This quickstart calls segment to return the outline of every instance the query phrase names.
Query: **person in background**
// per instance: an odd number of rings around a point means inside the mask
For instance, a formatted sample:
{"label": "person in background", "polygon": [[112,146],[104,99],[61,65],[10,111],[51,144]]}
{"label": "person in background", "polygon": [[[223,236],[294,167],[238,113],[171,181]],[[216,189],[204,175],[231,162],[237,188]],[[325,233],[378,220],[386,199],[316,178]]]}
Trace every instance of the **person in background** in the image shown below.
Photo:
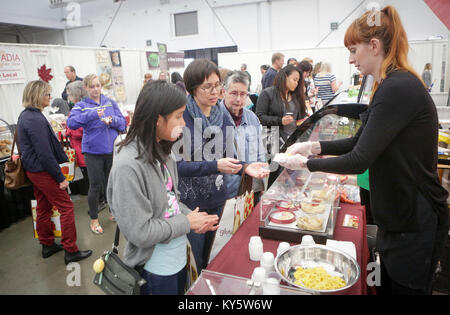
{"label": "person in background", "polygon": [[[261,77],[261,81],[257,86],[256,91],[255,89],[255,94],[259,95],[261,93],[262,89],[262,80],[266,71],[271,67],[268,65],[261,65],[260,67]],[[255,105],[254,109],[256,107]]]}
{"label": "person in background", "polygon": [[144,76],[143,85],[147,84],[148,82],[152,81],[152,74],[150,73],[146,73]]}
{"label": "person in background", "polygon": [[315,76],[314,81],[315,86],[318,90],[317,97],[321,99],[324,104],[333,98],[336,92],[341,88],[342,82],[336,82],[336,76],[331,73],[331,67],[330,63],[326,62],[322,62],[319,73]]}
{"label": "person in background", "polygon": [[[87,180],[88,179],[88,175],[84,156],[82,152],[82,148],[83,128],[81,127],[75,130],[71,130],[68,126],[66,130],[66,135],[70,140],[70,142],[76,153],[76,163],[80,168],[84,178]],[[83,82],[79,81],[71,82],[67,87],[67,95],[69,103],[72,103],[72,107],[86,97],[87,93],[83,86]],[[103,201],[101,208],[103,208],[107,205]]]}
{"label": "person in background", "polygon": [[260,67],[260,71],[263,76],[265,73],[270,67],[269,65],[261,65]]}
{"label": "person in background", "polygon": [[307,61],[304,60],[299,63],[298,62],[297,68],[302,71],[305,84],[305,95],[307,100],[308,100],[313,97],[317,94],[318,90],[314,85],[314,82],[311,77],[313,69],[312,64]]}
{"label": "person in background", "polygon": [[159,75],[158,79],[163,81],[167,81],[169,79],[169,75],[167,71],[161,71],[159,74]]}
{"label": "person in background", "polygon": [[218,215],[209,215],[196,208],[193,212],[179,200],[177,166],[170,149],[182,133],[184,125],[183,114],[186,107],[186,95],[173,85],[163,81],[154,81],[144,86],[138,97],[135,110],[135,114],[126,137],[118,146],[111,171],[107,192],[111,208],[120,229],[127,241],[124,257],[124,263],[133,268],[137,269],[146,282],[141,288],[141,295],[179,295],[184,293],[186,283],[187,245],[186,233],[203,233],[217,230]]}
{"label": "person in background", "polygon": [[64,116],[68,116],[68,112],[69,114],[71,108],[68,102],[60,98],[57,98],[53,100],[51,105],[49,109],[51,114],[63,114]]}
{"label": "person in background", "polygon": [[287,62],[288,66],[289,65],[297,66],[297,62],[298,63],[296,58],[289,58]]}
{"label": "person in background", "polygon": [[171,82],[177,86],[183,93],[187,94],[186,88],[184,83],[183,80],[182,76],[177,72],[173,72],[171,75]]}
{"label": "person in background", "polygon": [[296,121],[307,117],[307,109],[305,103],[305,99],[303,75],[299,69],[291,65],[288,65],[280,70],[275,79],[274,85],[264,90],[258,98],[256,108],[256,113],[262,125],[268,127],[277,126],[281,127],[280,132],[280,136],[285,140],[296,130]]}
{"label": "person in background", "polygon": [[314,65],[312,73],[312,76],[313,80],[314,80],[316,76],[320,71],[320,67],[321,69],[322,64],[323,63],[319,62],[318,63]]}
{"label": "person in background", "polygon": [[[254,163],[247,165],[235,158],[234,146],[227,147],[227,127],[232,127],[232,123],[223,113],[218,104],[219,98],[222,88],[219,69],[213,62],[203,59],[197,59],[188,65],[184,73],[184,81],[189,94],[186,109],[183,114],[183,118],[186,124],[183,134],[182,145],[182,155],[177,157],[177,167],[180,178],[179,182],[180,200],[190,208],[199,207],[200,211],[204,211],[210,214],[220,216],[228,196],[227,188],[223,178],[224,174],[239,174],[243,172],[253,177],[260,178],[268,175],[263,168],[264,163]],[[204,234],[189,233],[188,237],[192,247],[199,273],[207,265],[214,238],[214,232],[208,232]],[[221,138],[221,146],[216,146],[217,140]],[[181,152],[175,150],[176,155]]]}
{"label": "person in background", "polygon": [[[225,68],[219,68],[220,80],[220,82],[223,82],[224,80],[228,75],[228,74],[232,72],[232,70]],[[223,87],[220,91],[219,97],[219,101],[223,99],[224,97],[224,92]]]}
{"label": "person in background", "polygon": [[[36,229],[42,248],[42,257],[47,258],[60,251],[65,250],[64,260],[66,265],[72,262],[76,262],[86,258],[92,254],[92,250],[80,251],[76,243],[77,239],[74,211],[74,206],[66,190],[69,185],[63,174],[59,164],[69,161],[51,126],[41,111],[50,104],[51,94],[51,88],[49,84],[40,80],[28,82],[23,93],[23,104],[25,108],[20,115],[17,124],[17,142],[21,152],[21,160],[27,176],[33,186],[34,193],[37,203],[36,211],[37,215],[36,222]],[[62,235],[61,240],[61,246],[55,243],[51,219],[53,206],[57,207],[61,215],[60,219]]]}
{"label": "person in background", "polygon": [[116,102],[101,94],[101,85],[96,74],[91,74],[86,76],[83,82],[88,96],[76,104],[73,108],[67,121],[68,128],[75,130],[81,127],[83,128],[82,151],[84,155],[89,177],[89,191],[88,196],[89,212],[91,219],[90,228],[93,233],[98,234],[102,234],[103,230],[99,223],[98,216],[100,199],[102,194],[106,196],[105,191],[107,184],[109,174],[112,164],[114,142],[119,133],[124,132],[126,127],[126,121],[121,112]]}
{"label": "person in background", "polygon": [[[64,73],[66,77],[68,80],[66,83],[66,87],[67,87],[68,84],[75,81],[83,81],[83,78],[77,76],[75,68],[73,66],[69,65],[64,68]],[[62,97],[65,101],[68,101],[67,97],[67,93],[65,88],[61,95]]]}
{"label": "person in background", "polygon": [[[261,130],[261,125],[256,115],[250,110],[245,107],[246,100],[248,95],[248,86],[249,82],[244,72],[238,71],[233,71],[225,78],[224,85],[224,98],[219,106],[223,113],[232,123],[234,131],[234,136],[238,160],[248,163],[257,162],[266,162],[264,148],[262,143]],[[227,174],[224,177],[228,192],[228,198],[232,198],[237,195],[241,179],[241,175]],[[265,189],[261,179],[253,179],[253,185],[255,196],[255,203],[256,205],[259,193]]]}
{"label": "person in background", "polygon": [[432,84],[432,72],[431,74],[432,67],[431,63],[427,63],[424,68],[424,70],[422,74],[422,78],[424,82],[427,87],[427,88],[429,91]]}
{"label": "person in background", "polygon": [[274,53],[272,56],[272,65],[265,73],[262,79],[262,90],[263,90],[269,87],[273,86],[273,83],[278,72],[280,71],[284,64],[284,60],[285,56],[281,53],[277,52],[279,53]]}
{"label": "person in background", "polygon": [[[397,10],[389,5],[379,11],[381,26],[368,25],[374,11],[368,11],[350,25],[346,32],[344,42],[350,53],[349,64],[354,64],[363,75],[371,75],[375,80],[374,93],[368,109],[361,117],[362,125],[354,137],[342,140],[297,143],[288,148],[286,152],[293,155],[279,164],[292,169],[307,168],[312,172],[316,171],[340,174],[360,174],[369,169],[370,203],[374,220],[377,226],[376,247],[380,255],[381,267],[381,285],[377,290],[379,294],[394,295],[431,295],[433,279],[439,259],[443,255],[448,237],[449,213],[447,203],[448,192],[441,186],[437,170],[438,118],[436,107],[420,76],[408,62],[408,39]],[[338,156],[329,158],[306,158],[314,154]]]}
{"label": "person in background", "polygon": [[250,91],[251,81],[251,76],[250,74],[247,70],[247,66],[246,64],[242,64],[240,68],[241,71],[245,73],[248,77],[248,83],[249,81],[248,87],[248,91]]}
{"label": "person in background", "polygon": [[314,60],[308,57],[306,57],[301,61],[305,61],[311,64],[312,67],[314,65],[313,61]]}

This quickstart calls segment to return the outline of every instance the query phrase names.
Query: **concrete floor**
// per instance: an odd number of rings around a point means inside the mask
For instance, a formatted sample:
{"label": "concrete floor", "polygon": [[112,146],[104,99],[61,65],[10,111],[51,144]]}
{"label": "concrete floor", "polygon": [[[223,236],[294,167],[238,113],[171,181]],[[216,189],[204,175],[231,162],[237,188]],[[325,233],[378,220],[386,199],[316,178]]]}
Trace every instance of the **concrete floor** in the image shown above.
{"label": "concrete floor", "polygon": [[[58,294],[79,295],[88,294],[95,295],[104,293],[92,283],[95,275],[92,267],[93,263],[102,255],[105,250],[110,250],[114,239],[116,223],[109,220],[109,211],[106,209],[99,214],[99,219],[104,231],[104,235],[95,235],[89,230],[90,219],[88,215],[87,196],[75,195],[71,196],[75,206],[75,218],[77,230],[77,244],[80,250],[92,249],[93,253],[89,258],[79,262],[79,271],[75,268],[67,270],[64,261],[64,251],[59,252],[44,260],[41,253],[42,248],[38,240],[33,238],[32,220],[31,216],[19,222],[0,232],[0,295],[7,294],[23,294],[27,295],[38,294]],[[121,235],[120,244],[120,255],[125,245],[125,239]],[[56,242],[60,244],[60,239],[56,237]]]}
{"label": "concrete floor", "polygon": [[[102,255],[105,250],[110,250],[114,239],[116,223],[109,220],[109,211],[105,209],[99,213],[99,219],[104,231],[104,235],[96,235],[91,232],[89,227],[90,221],[88,214],[87,196],[71,195],[75,208],[75,218],[77,230],[77,244],[80,250],[92,249],[94,254],[79,263],[79,286],[76,282],[76,269],[67,270],[64,261],[64,251],[59,252],[44,260],[41,255],[42,248],[38,240],[33,237],[32,220],[31,216],[19,222],[0,232],[0,295],[11,294],[31,295],[35,294],[46,295],[103,295],[102,291],[92,283],[95,275],[92,267],[93,263]],[[119,254],[122,255],[126,242],[122,234],[119,246]],[[60,244],[60,239],[56,237],[56,242]],[[432,294],[442,294],[437,291]]]}

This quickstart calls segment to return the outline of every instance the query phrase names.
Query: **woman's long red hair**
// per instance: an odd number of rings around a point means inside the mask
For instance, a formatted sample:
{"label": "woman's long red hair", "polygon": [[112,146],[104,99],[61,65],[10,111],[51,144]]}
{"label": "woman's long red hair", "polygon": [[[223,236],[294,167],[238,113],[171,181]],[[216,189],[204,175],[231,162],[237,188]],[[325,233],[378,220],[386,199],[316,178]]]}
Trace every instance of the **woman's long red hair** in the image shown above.
{"label": "woman's long red hair", "polygon": [[[371,39],[376,38],[383,43],[385,58],[382,64],[380,73],[381,79],[385,79],[390,72],[394,70],[406,71],[411,73],[417,77],[425,86],[422,79],[409,63],[408,58],[409,46],[407,36],[397,11],[393,6],[387,6],[378,12],[368,11],[350,25],[345,34],[344,43],[346,47],[360,43],[369,43]],[[375,83],[374,91],[378,88],[378,83]],[[379,19],[376,18],[375,14],[380,14]]]}

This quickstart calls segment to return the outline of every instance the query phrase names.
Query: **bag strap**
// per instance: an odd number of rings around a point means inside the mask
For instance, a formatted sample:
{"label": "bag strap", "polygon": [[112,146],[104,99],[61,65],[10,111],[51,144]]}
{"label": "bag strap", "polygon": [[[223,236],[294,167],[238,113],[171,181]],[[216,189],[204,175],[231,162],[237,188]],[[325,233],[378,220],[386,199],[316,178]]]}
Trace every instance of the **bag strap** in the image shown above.
{"label": "bag strap", "polygon": [[[14,149],[17,141],[17,135],[18,131],[17,130],[17,126],[16,129],[14,133],[13,142],[11,150],[10,161],[12,161],[14,153]],[[19,155],[20,157],[21,155],[21,153],[19,145],[17,143],[17,147]]]}
{"label": "bag strap", "polygon": [[112,248],[112,249],[115,254],[118,254],[118,250],[120,234],[120,230],[118,225],[117,224],[116,229],[114,242]]}

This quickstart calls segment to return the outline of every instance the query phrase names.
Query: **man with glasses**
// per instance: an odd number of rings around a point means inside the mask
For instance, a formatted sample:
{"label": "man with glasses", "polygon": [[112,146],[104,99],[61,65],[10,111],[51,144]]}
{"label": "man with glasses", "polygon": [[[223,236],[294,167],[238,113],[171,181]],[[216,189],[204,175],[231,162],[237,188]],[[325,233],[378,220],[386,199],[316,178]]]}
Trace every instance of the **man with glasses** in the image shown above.
{"label": "man with glasses", "polygon": [[[232,133],[227,131],[227,137],[231,134],[234,138],[234,143],[237,159],[246,163],[261,162],[266,162],[261,135],[261,125],[259,119],[252,111],[244,107],[248,96],[248,88],[249,82],[248,77],[245,72],[239,71],[233,71],[224,79],[224,98],[219,105],[225,117],[226,115],[232,123],[233,129]],[[228,197],[231,198],[237,195],[241,179],[241,175],[227,174],[224,179],[229,194]],[[261,179],[254,179],[254,184],[253,186],[255,193],[263,190],[264,186]]]}

